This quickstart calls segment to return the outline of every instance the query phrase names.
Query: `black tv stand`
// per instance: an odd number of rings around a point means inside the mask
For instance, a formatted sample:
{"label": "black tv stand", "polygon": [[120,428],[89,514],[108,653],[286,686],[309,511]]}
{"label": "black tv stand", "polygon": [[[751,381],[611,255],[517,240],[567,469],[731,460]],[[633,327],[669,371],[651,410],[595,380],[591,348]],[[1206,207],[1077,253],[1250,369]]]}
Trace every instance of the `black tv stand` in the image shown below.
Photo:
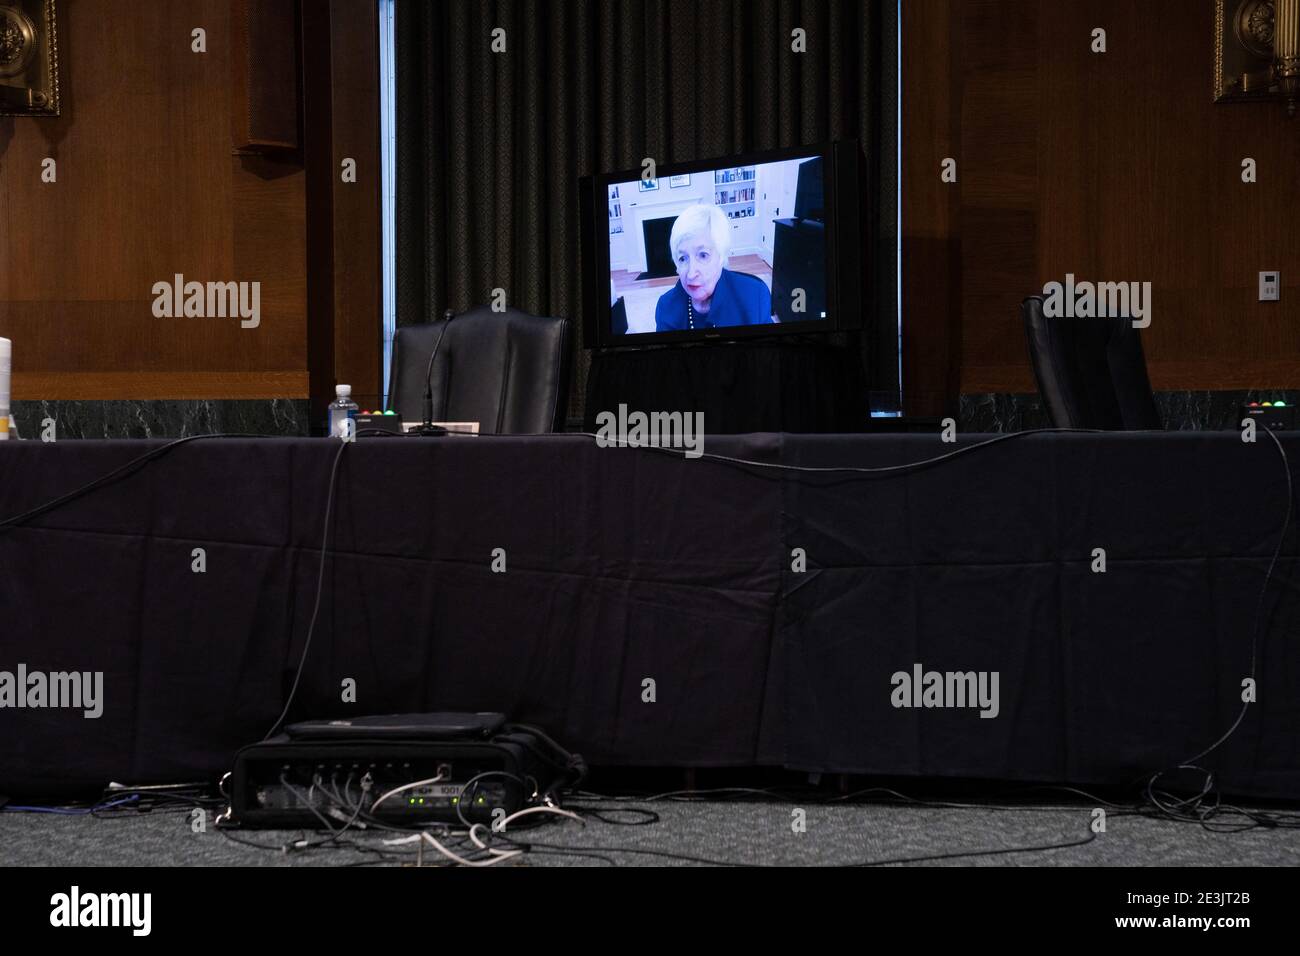
{"label": "black tv stand", "polygon": [[861,432],[870,426],[860,338],[852,333],[809,334],[796,336],[691,343],[689,347],[675,346],[630,350],[601,350],[593,352],[585,403],[584,430],[596,431],[596,415],[626,405],[630,411],[703,412],[706,434],[761,432]]}

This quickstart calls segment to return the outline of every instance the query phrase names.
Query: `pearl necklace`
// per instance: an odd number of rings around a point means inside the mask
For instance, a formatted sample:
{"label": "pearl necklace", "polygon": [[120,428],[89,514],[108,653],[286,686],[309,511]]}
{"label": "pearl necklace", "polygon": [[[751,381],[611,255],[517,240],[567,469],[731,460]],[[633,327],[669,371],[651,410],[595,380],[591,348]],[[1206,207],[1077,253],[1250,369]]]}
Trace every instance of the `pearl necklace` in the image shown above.
{"label": "pearl necklace", "polygon": [[688,329],[694,329],[694,312],[692,300],[688,294]]}

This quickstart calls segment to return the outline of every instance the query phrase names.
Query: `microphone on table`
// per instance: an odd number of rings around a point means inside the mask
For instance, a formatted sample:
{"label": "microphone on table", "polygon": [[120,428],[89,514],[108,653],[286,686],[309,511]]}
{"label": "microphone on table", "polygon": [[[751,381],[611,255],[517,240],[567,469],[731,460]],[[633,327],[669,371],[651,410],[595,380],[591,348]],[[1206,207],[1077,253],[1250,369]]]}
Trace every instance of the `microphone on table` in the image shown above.
{"label": "microphone on table", "polygon": [[448,308],[444,313],[444,323],[436,341],[426,368],[426,387],[424,397],[424,423],[407,433],[411,435],[430,437],[443,436],[448,433],[446,428],[432,424],[433,412],[433,397],[431,375],[435,358],[443,337],[454,317],[454,312]]}

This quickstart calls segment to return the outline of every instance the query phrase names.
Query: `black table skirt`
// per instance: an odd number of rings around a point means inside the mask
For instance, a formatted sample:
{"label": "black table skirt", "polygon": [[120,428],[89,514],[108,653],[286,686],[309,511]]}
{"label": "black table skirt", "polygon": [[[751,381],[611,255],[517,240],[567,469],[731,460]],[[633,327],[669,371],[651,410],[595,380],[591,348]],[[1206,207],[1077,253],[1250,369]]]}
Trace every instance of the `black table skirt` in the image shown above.
{"label": "black table skirt", "polygon": [[[1202,751],[1230,726],[1240,710],[1261,587],[1286,509],[1286,478],[1276,447],[1265,434],[1253,445],[1228,432],[1021,436],[912,472],[874,476],[768,470],[633,449],[602,449],[584,435],[361,441],[343,450],[319,620],[290,719],[428,710],[498,710],[543,727],[596,765],[781,766],[816,771],[1123,785]],[[0,536],[0,670],[104,672],[104,711],[97,720],[71,710],[0,708],[0,794],[59,794],[93,790],[112,780],[135,783],[213,778],[228,768],[235,749],[262,737],[280,714],[302,654],[317,591],[327,481],[339,444],[325,439],[206,439],[177,447],[134,473]],[[1231,739],[1203,761],[1230,793],[1300,797],[1300,657],[1294,526],[1269,585],[1255,668],[1258,698]],[[102,476],[160,442],[0,443],[0,521]],[[941,455],[989,436],[943,445],[936,436],[757,435],[708,438],[706,451],[793,466],[893,465]],[[892,674],[927,670],[999,673],[999,715],[986,720],[974,708],[896,708]],[[193,572],[194,548],[205,549],[206,572]],[[1094,548],[1105,549],[1106,572],[1093,572]],[[1283,438],[1289,456],[1300,462],[1300,439]],[[493,571],[494,549],[504,549],[505,572]],[[806,555],[807,570],[793,570],[796,548]]]}

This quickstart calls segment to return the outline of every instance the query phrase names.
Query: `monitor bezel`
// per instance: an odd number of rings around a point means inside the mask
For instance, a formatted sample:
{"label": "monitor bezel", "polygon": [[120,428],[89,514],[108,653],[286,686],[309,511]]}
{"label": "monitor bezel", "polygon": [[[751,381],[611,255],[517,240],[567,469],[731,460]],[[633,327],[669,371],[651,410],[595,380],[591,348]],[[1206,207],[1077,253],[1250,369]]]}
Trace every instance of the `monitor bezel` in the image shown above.
{"label": "monitor bezel", "polygon": [[846,325],[840,320],[839,257],[842,253],[836,240],[840,233],[836,157],[833,142],[818,143],[722,156],[656,166],[656,180],[667,180],[670,176],[708,172],[723,168],[764,164],[799,159],[822,158],[826,240],[825,287],[827,291],[827,317],[780,324],[615,335],[611,328],[613,302],[609,302],[610,248],[608,229],[608,186],[638,181],[642,174],[640,169],[611,171],[584,178],[584,228],[591,246],[592,273],[588,280],[588,304],[595,314],[588,319],[595,325],[594,346],[604,350],[635,349],[661,345],[705,342],[714,343],[736,340],[834,332]]}

